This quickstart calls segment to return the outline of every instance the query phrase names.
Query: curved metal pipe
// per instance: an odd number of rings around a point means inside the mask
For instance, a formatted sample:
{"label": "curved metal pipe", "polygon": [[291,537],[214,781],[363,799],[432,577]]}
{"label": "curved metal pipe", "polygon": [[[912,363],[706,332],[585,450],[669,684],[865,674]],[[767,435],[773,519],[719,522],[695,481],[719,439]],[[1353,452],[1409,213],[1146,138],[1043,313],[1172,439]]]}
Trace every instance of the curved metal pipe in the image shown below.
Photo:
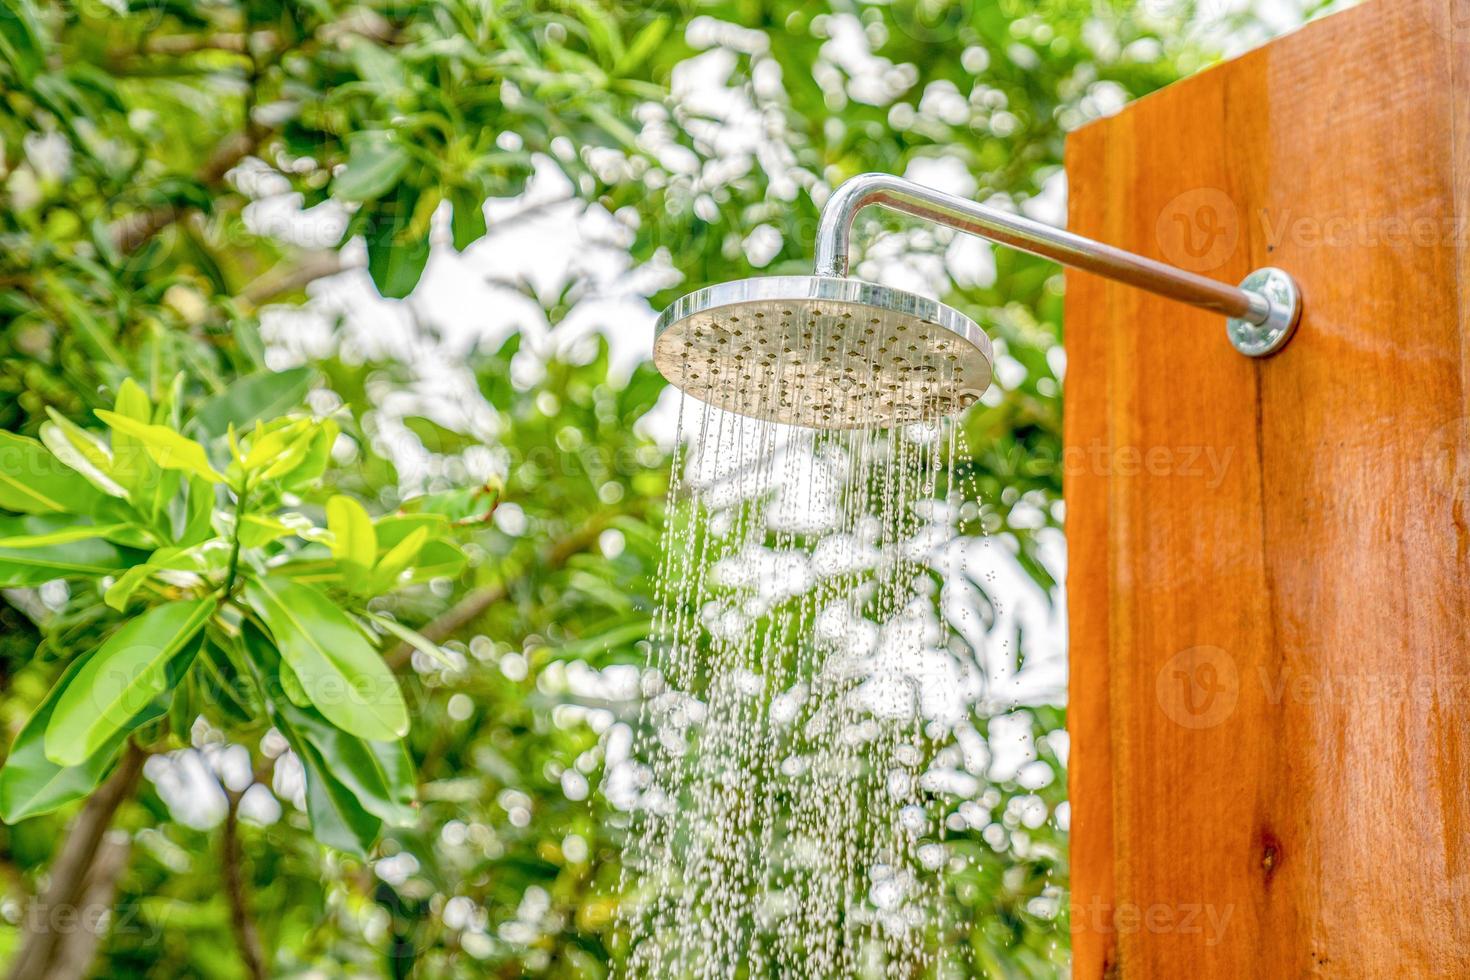
{"label": "curved metal pipe", "polygon": [[879,206],[928,220],[1198,307],[1259,326],[1287,320],[1294,326],[1296,311],[1277,309],[1264,293],[1223,283],[1017,215],[925,187],[908,180],[881,173],[863,173],[844,182],[833,193],[822,210],[815,248],[815,273],[820,276],[847,276],[851,227],[858,212],[869,206]]}

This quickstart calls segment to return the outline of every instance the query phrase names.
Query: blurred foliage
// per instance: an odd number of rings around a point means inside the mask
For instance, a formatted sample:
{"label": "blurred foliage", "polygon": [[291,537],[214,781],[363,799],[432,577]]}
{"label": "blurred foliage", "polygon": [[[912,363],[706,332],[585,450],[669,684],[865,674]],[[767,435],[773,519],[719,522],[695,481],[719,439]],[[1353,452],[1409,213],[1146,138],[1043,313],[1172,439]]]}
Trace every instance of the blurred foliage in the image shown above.
{"label": "blurred foliage", "polygon": [[[365,626],[382,641],[412,723],[405,741],[418,776],[412,817],[348,845],[309,819],[299,742],[268,712],[237,710],[194,683],[146,726],[92,797],[0,826],[5,885],[0,947],[16,953],[15,976],[603,976],[618,956],[618,813],[597,790],[616,735],[636,714],[636,671],[651,610],[668,461],[639,423],[663,389],[651,367],[614,372],[605,340],[561,339],[555,327],[578,303],[576,289],[542,303],[551,331],[482,339],[468,353],[423,326],[421,341],[465,383],[460,418],[393,409],[442,381],[421,362],[366,356],[345,341],[294,366],[268,351],[259,314],[358,260],[384,297],[409,295],[434,249],[465,249],[494,229],[481,202],[519,195],[538,160],[559,168],[576,199],[617,219],[632,264],[681,274],[653,303],[705,284],[758,273],[806,272],[821,202],[840,179],[867,170],[920,173],[938,163],[969,174],[973,195],[1007,206],[1054,196],[1065,132],[1206,63],[1214,42],[1191,31],[1193,4],[1110,0],[923,0],[888,3],[765,0],[434,2],[0,0],[0,428],[29,441],[69,422],[89,429],[123,396],[170,408],[155,420],[229,466],[227,427],[267,432],[310,416],[339,430],[318,483],[283,489],[279,504],[309,516],[258,554],[260,564],[312,557],[309,527],[332,529],[331,494],[356,499],[380,529],[422,492],[443,496],[495,475],[505,488],[495,517],[453,529],[467,562],[447,562],[400,588],[361,591]],[[996,251],[993,270],[950,275],[947,235],[865,215],[856,238],[872,244],[858,274],[877,274],[896,240],[906,261],[994,331],[1005,382],[965,419],[968,461],[956,476],[980,495],[985,530],[1005,537],[1041,588],[1055,590],[1037,542],[1060,522],[1061,279],[1051,264]],[[995,976],[1052,975],[1066,959],[1065,907],[1039,913],[1033,900],[1066,885],[1065,830],[1052,818],[1016,847],[1018,785],[995,786],[1000,844],[970,833],[955,842],[973,858],[950,884],[973,918],[974,960]],[[124,575],[70,574],[66,585],[35,574],[9,581],[0,604],[0,719],[15,736],[69,666],[105,647],[124,616],[105,601]],[[113,911],[100,932],[46,925],[55,896]],[[331,233],[303,236],[261,220],[261,203],[286,197]],[[139,520],[184,534],[194,474],[175,479],[185,511],[161,503]],[[213,491],[206,540],[228,531],[237,494]],[[1017,714],[1039,740],[1062,727],[1062,711],[1047,706]],[[1047,748],[1053,779],[1041,795],[1052,814],[1065,798],[1064,760]],[[54,514],[45,529],[10,527],[7,537],[65,532]],[[424,477],[404,478],[405,455],[429,463]],[[99,816],[125,840],[87,831]],[[109,543],[150,553],[166,541]]]}

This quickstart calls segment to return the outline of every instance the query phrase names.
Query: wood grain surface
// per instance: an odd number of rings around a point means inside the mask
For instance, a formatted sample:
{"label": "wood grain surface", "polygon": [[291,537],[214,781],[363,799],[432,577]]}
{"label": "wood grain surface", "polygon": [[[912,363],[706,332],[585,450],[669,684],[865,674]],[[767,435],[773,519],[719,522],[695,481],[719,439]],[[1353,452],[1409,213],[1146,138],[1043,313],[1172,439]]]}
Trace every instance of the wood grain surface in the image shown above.
{"label": "wood grain surface", "polygon": [[1326,19],[1139,102],[1072,135],[1067,148],[1071,229],[1232,283],[1264,264],[1289,269],[1303,285],[1307,310],[1299,333],[1279,356],[1253,362],[1228,346],[1223,320],[1078,272],[1067,274],[1066,480],[1071,648],[1070,705],[1074,975],[1079,978],[1470,977],[1470,360],[1465,283],[1470,282],[1470,25],[1458,0],[1376,0]]}

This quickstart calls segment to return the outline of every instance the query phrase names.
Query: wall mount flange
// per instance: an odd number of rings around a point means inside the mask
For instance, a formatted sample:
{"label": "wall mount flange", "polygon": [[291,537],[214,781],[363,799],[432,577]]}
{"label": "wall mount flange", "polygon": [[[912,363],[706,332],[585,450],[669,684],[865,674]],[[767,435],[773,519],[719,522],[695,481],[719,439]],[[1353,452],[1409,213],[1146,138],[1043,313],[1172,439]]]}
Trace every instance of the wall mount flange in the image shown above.
{"label": "wall mount flange", "polygon": [[1240,284],[1241,289],[1264,296],[1270,302],[1270,312],[1262,322],[1256,323],[1244,318],[1230,317],[1227,323],[1227,335],[1233,347],[1246,356],[1257,358],[1266,357],[1282,349],[1292,337],[1301,318],[1302,300],[1300,289],[1292,276],[1283,270],[1273,267],[1264,267],[1251,272]]}

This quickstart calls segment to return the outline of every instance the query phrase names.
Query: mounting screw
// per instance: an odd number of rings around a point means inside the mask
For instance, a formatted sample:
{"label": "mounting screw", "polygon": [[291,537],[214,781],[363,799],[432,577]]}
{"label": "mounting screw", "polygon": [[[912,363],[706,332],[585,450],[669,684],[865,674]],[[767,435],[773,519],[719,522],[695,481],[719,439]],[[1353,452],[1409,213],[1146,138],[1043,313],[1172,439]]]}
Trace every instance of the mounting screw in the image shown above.
{"label": "mounting screw", "polygon": [[1251,357],[1265,357],[1282,349],[1291,338],[1299,322],[1302,308],[1301,293],[1294,279],[1285,271],[1271,266],[1252,271],[1240,284],[1240,288],[1263,295],[1270,303],[1270,312],[1264,322],[1257,324],[1242,318],[1229,318],[1226,332],[1236,351]]}

